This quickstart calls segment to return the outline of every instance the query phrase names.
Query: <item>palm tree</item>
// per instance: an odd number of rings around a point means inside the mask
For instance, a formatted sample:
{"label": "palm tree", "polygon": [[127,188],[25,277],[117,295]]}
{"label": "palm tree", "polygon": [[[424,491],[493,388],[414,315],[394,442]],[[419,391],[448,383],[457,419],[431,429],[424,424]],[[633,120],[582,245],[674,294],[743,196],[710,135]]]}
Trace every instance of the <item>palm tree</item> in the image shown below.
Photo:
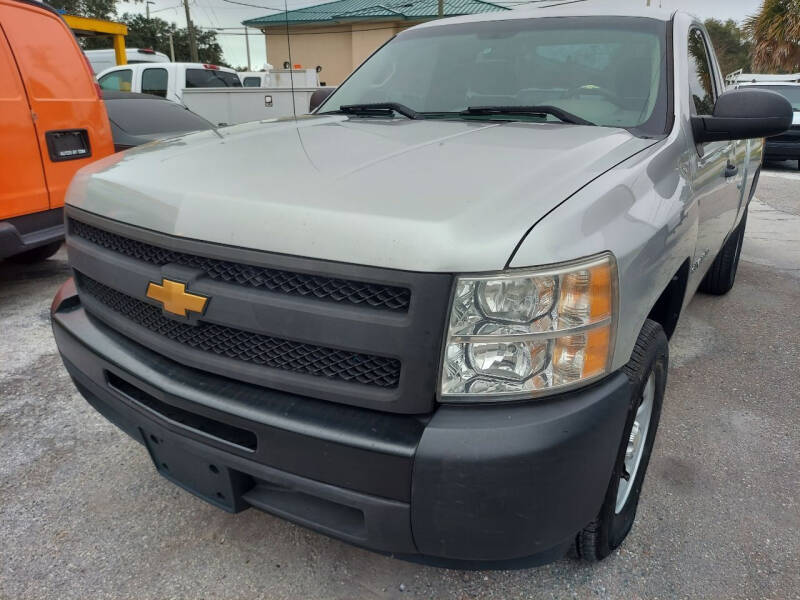
{"label": "palm tree", "polygon": [[790,73],[800,71],[800,0],[764,0],[760,11],[746,20],[744,28],[753,41],[752,59],[754,68],[762,71],[783,72]]}

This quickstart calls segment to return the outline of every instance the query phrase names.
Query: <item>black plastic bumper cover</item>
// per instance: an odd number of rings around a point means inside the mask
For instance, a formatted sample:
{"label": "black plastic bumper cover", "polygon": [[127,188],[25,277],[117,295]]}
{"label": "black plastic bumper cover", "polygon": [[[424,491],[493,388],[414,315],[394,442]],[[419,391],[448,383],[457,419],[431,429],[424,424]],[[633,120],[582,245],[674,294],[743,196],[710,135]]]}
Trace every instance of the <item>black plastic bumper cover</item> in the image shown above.
{"label": "black plastic bumper cover", "polygon": [[49,210],[23,215],[0,222],[0,259],[16,255],[59,240],[64,238],[65,230],[63,222],[63,208]]}
{"label": "black plastic bumper cover", "polygon": [[607,486],[623,428],[629,394],[628,379],[619,372],[584,390],[540,401],[514,405],[442,406],[431,416],[394,415],[305,398],[237,382],[184,367],[122,337],[90,317],[83,309],[71,280],[59,290],[52,307],[53,329],[64,363],[82,394],[100,413],[154,452],[147,439],[154,437],[176,452],[207,467],[232,473],[226,485],[238,495],[235,501],[222,501],[191,487],[193,492],[226,510],[256,507],[358,545],[390,554],[425,556],[435,561],[511,561],[533,557],[535,563],[559,557],[574,537],[598,512]]}

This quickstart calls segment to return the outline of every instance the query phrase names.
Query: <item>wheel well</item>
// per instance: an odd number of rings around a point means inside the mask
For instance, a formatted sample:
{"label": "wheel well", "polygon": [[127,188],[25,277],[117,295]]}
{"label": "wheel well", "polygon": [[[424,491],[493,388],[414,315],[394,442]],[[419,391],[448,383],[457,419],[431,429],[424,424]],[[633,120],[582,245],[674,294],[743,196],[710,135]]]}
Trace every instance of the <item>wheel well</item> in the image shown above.
{"label": "wheel well", "polygon": [[648,318],[657,322],[661,325],[666,334],[668,339],[672,337],[678,322],[682,308],[687,286],[690,266],[688,258],[673,277],[651,310]]}

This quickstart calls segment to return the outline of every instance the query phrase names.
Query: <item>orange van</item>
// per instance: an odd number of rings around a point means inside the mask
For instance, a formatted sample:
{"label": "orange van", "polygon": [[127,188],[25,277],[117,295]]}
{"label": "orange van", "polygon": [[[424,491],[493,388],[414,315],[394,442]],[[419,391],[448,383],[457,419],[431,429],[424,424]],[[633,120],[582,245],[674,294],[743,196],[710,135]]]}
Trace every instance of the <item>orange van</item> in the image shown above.
{"label": "orange van", "polygon": [[111,154],[114,150],[109,121],[91,70],[71,31],[56,11],[42,3],[23,0],[0,0],[0,259],[12,257],[21,262],[33,262],[47,258],[58,250],[64,233],[62,212],[65,192],[75,172],[90,162]]}

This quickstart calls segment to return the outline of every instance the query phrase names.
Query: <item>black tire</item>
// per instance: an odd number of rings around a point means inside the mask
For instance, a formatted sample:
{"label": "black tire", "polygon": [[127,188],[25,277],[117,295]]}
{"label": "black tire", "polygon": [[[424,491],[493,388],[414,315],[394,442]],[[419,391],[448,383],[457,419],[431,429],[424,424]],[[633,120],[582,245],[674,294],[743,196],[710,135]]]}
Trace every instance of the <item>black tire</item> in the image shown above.
{"label": "black tire", "polygon": [[54,255],[60,248],[62,244],[62,241],[58,241],[38,247],[16,255],[9,257],[8,260],[19,264],[32,264],[44,261]]}
{"label": "black tire", "polygon": [[699,291],[713,295],[723,295],[728,293],[734,285],[747,223],[747,208],[740,223],[721,249],[699,287]]}
{"label": "black tire", "polygon": [[[577,535],[574,552],[578,557],[588,561],[599,561],[611,554],[623,541],[630,531],[634,521],[641,491],[658,428],[666,383],[668,364],[668,342],[662,327],[653,321],[647,319],[638,338],[631,359],[623,369],[631,383],[631,395],[627,418],[610,483],[598,516]],[[617,497],[621,478],[625,471],[625,456],[638,408],[642,404],[643,392],[652,372],[654,379],[654,394],[652,411],[640,462],[627,498],[620,512],[616,513]]]}

